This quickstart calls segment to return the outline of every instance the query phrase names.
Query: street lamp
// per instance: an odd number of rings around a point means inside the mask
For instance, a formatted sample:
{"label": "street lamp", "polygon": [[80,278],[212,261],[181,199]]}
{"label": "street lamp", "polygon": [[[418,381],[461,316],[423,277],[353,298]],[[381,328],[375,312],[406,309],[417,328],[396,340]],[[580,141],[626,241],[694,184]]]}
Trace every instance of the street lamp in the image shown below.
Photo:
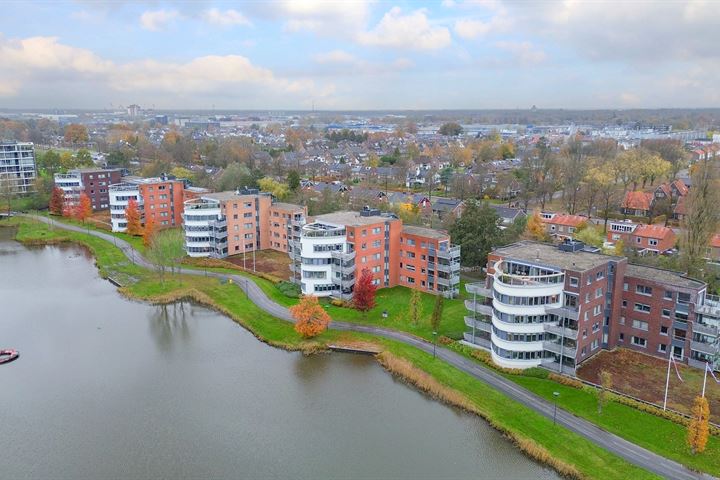
{"label": "street lamp", "polygon": [[432,333],[433,337],[433,358],[436,358],[436,343],[437,331],[433,331]]}
{"label": "street lamp", "polygon": [[554,390],[553,395],[554,410],[553,415],[553,422],[554,426],[556,424],[557,404],[557,398],[559,397],[560,393]]}

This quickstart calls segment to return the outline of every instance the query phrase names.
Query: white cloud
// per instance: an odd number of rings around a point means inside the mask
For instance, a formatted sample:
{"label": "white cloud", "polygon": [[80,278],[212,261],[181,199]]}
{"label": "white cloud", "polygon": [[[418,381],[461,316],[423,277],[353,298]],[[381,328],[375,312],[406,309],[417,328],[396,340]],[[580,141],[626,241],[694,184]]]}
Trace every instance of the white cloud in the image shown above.
{"label": "white cloud", "polygon": [[0,95],[11,98],[20,95],[32,97],[34,89],[40,84],[46,97],[54,91],[69,87],[77,89],[79,84],[86,85],[93,93],[104,92],[110,95],[119,92],[128,92],[134,96],[151,95],[166,98],[172,98],[208,94],[235,97],[241,94],[258,98],[279,97],[296,94],[304,98],[310,92],[327,90],[328,86],[317,88],[313,81],[306,78],[290,79],[277,77],[271,70],[253,64],[248,58],[237,55],[211,55],[195,58],[185,62],[166,62],[154,60],[146,60],[118,63],[104,59],[89,50],[60,44],[55,37],[35,37],[18,40],[7,40],[0,37],[0,62],[9,72],[0,79]]}
{"label": "white cloud", "polygon": [[449,30],[443,26],[433,26],[428,19],[425,9],[416,10],[405,15],[399,7],[394,7],[385,14],[375,28],[370,31],[360,33],[357,37],[358,42],[365,45],[388,47],[402,49],[425,50],[438,50],[451,45],[451,36]]}
{"label": "white cloud", "polygon": [[162,10],[148,11],[143,12],[140,17],[140,23],[143,29],[153,31],[158,31],[163,29],[176,20],[180,16],[178,10],[168,10],[160,9]]}
{"label": "white cloud", "polygon": [[349,36],[363,28],[367,22],[369,14],[369,7],[373,0],[277,0],[252,4],[248,4],[245,8],[248,13],[263,17],[282,21],[284,30],[291,32],[307,31],[322,35],[336,35]]}
{"label": "white cloud", "polygon": [[357,61],[356,57],[349,53],[342,50],[333,50],[331,51],[317,54],[313,56],[314,61],[321,64],[330,63],[352,63]]}
{"label": "white cloud", "polygon": [[230,26],[239,25],[250,26],[251,22],[241,13],[233,9],[222,11],[217,8],[212,8],[205,11],[201,14],[201,18],[206,22],[214,25],[223,26]]}
{"label": "white cloud", "polygon": [[529,42],[518,42],[500,41],[495,43],[497,47],[510,53],[513,55],[516,61],[524,65],[532,65],[542,63],[546,58],[546,53]]}

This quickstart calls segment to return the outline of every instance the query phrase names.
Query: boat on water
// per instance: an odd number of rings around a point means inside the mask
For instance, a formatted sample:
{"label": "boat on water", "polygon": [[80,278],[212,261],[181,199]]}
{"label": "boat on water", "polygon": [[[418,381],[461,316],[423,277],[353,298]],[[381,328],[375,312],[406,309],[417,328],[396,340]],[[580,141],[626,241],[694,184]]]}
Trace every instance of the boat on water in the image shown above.
{"label": "boat on water", "polygon": [[11,362],[19,357],[19,352],[14,349],[4,349],[0,351],[0,364],[8,363]]}

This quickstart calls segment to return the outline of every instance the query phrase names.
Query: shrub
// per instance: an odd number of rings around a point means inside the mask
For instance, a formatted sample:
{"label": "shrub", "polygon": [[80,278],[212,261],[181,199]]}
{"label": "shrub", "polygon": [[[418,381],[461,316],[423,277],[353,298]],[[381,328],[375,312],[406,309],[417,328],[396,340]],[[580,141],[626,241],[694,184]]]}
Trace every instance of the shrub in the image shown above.
{"label": "shrub", "polygon": [[287,281],[282,281],[276,284],[278,289],[281,293],[287,297],[292,298],[299,298],[301,292],[299,287],[297,284]]}
{"label": "shrub", "polygon": [[523,371],[522,375],[527,377],[531,377],[543,379],[547,379],[551,373],[546,370],[538,367],[532,367]]}
{"label": "shrub", "polygon": [[338,307],[343,307],[347,304],[341,299],[337,298],[333,298],[330,302],[331,305]]}
{"label": "shrub", "polygon": [[454,340],[446,336],[442,335],[440,335],[438,339],[438,342],[443,345],[450,345],[454,343]]}
{"label": "shrub", "polygon": [[584,385],[581,381],[562,375],[557,374],[555,373],[549,372],[547,378],[563,385],[578,389],[583,389]]}

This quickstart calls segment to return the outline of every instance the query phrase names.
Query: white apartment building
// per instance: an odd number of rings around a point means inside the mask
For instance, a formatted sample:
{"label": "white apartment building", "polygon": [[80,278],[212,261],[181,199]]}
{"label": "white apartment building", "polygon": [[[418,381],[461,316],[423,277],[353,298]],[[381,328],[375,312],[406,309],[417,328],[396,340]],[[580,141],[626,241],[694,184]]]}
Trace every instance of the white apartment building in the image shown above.
{"label": "white apartment building", "polygon": [[109,186],[110,209],[112,230],[114,232],[124,232],[127,227],[127,220],[125,212],[127,208],[128,204],[131,199],[136,201],[140,212],[143,208],[143,203],[138,184],[132,183],[120,183]]}
{"label": "white apartment building", "polygon": [[36,177],[36,167],[33,143],[27,142],[0,142],[0,187],[4,190],[8,189],[15,193],[27,193],[34,191],[34,184]]}
{"label": "white apartment building", "polygon": [[300,284],[302,293],[320,296],[329,296],[339,291],[341,286],[345,290],[349,290],[354,284],[354,261],[347,263],[347,257],[355,255],[351,245],[347,240],[347,234],[345,225],[331,223],[323,221],[318,221],[304,225],[301,230],[300,242],[301,275]]}
{"label": "white apartment building", "polygon": [[227,222],[223,214],[220,200],[214,198],[202,197],[184,201],[183,225],[185,237],[185,248],[189,257],[204,257],[223,258],[228,255],[227,230]]}
{"label": "white apartment building", "polygon": [[55,186],[63,191],[64,203],[67,205],[77,205],[79,202],[80,196],[83,190],[82,177],[79,171],[72,171],[64,174],[56,173],[54,176],[54,182]]}

